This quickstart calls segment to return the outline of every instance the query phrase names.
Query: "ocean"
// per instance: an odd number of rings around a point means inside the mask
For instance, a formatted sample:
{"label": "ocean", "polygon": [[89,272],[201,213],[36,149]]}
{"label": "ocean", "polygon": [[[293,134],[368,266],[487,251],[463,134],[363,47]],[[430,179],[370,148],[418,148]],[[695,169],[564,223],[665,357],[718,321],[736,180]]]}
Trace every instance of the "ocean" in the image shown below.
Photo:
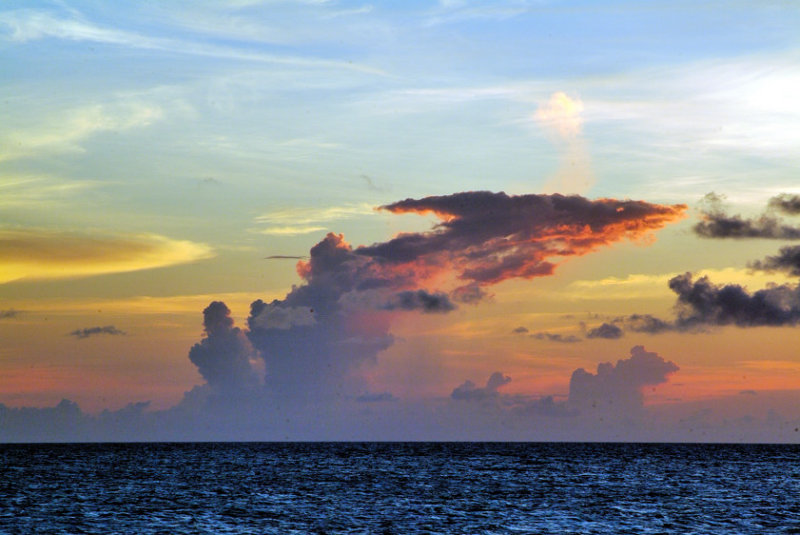
{"label": "ocean", "polygon": [[128,444],[68,444],[0,445],[0,533],[237,533],[480,534],[503,533],[548,534],[758,534],[800,533],[800,446],[779,445],[495,443],[136,443]]}

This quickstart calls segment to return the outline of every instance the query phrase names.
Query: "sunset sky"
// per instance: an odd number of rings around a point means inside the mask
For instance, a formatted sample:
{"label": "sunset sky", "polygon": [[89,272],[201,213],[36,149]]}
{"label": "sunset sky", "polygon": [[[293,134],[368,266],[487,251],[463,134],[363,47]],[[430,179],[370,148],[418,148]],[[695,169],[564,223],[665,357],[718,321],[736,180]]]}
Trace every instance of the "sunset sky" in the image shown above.
{"label": "sunset sky", "polygon": [[418,439],[800,441],[800,97],[800,7],[789,1],[737,2],[454,0],[369,3],[330,0],[12,1],[0,9],[0,441],[147,439]]}

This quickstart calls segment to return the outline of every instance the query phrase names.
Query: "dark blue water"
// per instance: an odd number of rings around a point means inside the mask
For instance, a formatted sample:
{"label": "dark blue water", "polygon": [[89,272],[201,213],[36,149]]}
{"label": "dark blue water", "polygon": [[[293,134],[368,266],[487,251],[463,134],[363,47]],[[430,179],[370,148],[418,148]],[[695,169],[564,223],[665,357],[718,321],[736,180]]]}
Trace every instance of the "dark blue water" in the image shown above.
{"label": "dark blue water", "polygon": [[342,444],[203,443],[179,444],[0,445],[0,533],[532,533],[573,534],[676,533],[685,534],[800,533],[800,446],[745,445],[499,444],[466,443]]}

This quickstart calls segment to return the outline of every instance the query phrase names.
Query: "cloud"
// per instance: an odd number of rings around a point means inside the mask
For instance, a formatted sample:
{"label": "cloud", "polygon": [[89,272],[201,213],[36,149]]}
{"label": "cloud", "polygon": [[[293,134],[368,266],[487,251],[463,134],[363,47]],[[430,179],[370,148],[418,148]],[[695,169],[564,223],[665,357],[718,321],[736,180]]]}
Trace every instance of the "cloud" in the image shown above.
{"label": "cloud", "polygon": [[511,378],[499,372],[494,372],[488,379],[485,387],[477,387],[473,382],[468,380],[453,390],[450,397],[455,400],[476,401],[482,401],[487,399],[496,398],[499,394],[498,389],[503,386],[511,382]]}
{"label": "cloud", "polygon": [[371,205],[365,204],[335,206],[326,208],[310,207],[300,207],[276,209],[255,218],[255,224],[267,224],[267,228],[255,230],[259,233],[270,235],[298,235],[321,231],[329,227],[320,224],[344,220],[366,215],[371,215],[376,212]]}
{"label": "cloud", "polygon": [[69,199],[95,186],[98,183],[88,180],[68,180],[46,175],[22,175],[15,173],[11,175],[0,175],[0,207],[7,208],[29,208],[52,209],[66,204]]}
{"label": "cloud", "polygon": [[[282,298],[266,302],[258,299],[251,304],[246,335],[264,362],[266,391],[275,397],[307,402],[339,396],[353,397],[366,389],[362,368],[376,361],[379,353],[395,343],[389,328],[398,311],[446,312],[455,308],[454,301],[475,303],[486,297],[485,286],[516,277],[529,278],[553,273],[552,258],[584,254],[624,238],[638,239],[682,216],[685,205],[663,206],[640,201],[590,200],[578,196],[546,195],[509,196],[503,193],[468,192],[446,196],[410,199],[382,207],[392,213],[435,213],[442,221],[428,232],[401,234],[386,242],[353,248],[341,234],[329,233],[311,248],[308,259],[297,262],[297,272],[303,281]],[[303,223],[321,218],[350,216],[354,212],[333,210],[326,214],[291,211],[273,213],[261,221],[275,222],[293,220]],[[457,287],[433,291],[426,288],[439,283]]]}
{"label": "cloud", "polygon": [[540,105],[535,114],[536,120],[563,139],[575,138],[581,134],[583,121],[581,115],[584,109],[583,103],[578,99],[571,98],[562,92],[556,92],[551,95],[549,101],[545,104]]}
{"label": "cloud", "polygon": [[590,158],[585,142],[582,137],[582,113],[584,109],[584,103],[579,99],[574,99],[561,92],[557,92],[552,94],[548,102],[540,105],[534,116],[536,120],[552,137],[561,151],[559,168],[553,177],[548,180],[543,187],[544,192],[582,193],[588,191],[593,184],[595,179],[591,171]]}
{"label": "cloud", "polygon": [[[702,221],[696,224],[693,229],[698,236],[706,238],[732,238],[736,239],[755,238],[792,240],[800,239],[800,227],[785,224],[781,219],[766,213],[758,217],[748,219],[738,215],[728,215],[723,205],[724,197],[711,192],[703,198],[703,206],[701,210]],[[781,201],[776,201],[781,205]]]}
{"label": "cloud", "polygon": [[74,336],[80,339],[84,339],[93,336],[102,334],[115,335],[125,335],[126,333],[116,328],[112,324],[107,326],[99,326],[75,330],[69,333],[70,336]]}
{"label": "cloud", "polygon": [[121,131],[149,126],[163,117],[163,110],[159,107],[149,103],[133,101],[127,102],[121,101],[109,104],[99,104],[77,108],[61,113],[59,117],[46,123],[8,131],[0,137],[0,162],[25,157],[41,157],[44,152],[54,153],[83,152],[80,142],[97,133],[112,131]]}
{"label": "cloud", "polygon": [[742,327],[796,325],[800,320],[800,286],[775,285],[750,293],[739,284],[715,285],[705,276],[694,280],[690,272],[675,277],[669,281],[669,286],[678,296],[677,308],[678,315],[674,325],[683,330],[710,325],[714,326],[731,325]]}
{"label": "cloud", "polygon": [[604,323],[599,326],[591,329],[587,332],[586,337],[592,339],[598,338],[603,339],[616,339],[621,338],[624,334],[621,328],[611,323]]}
{"label": "cloud", "polygon": [[457,308],[450,300],[448,295],[440,292],[430,293],[425,290],[420,289],[415,291],[404,291],[393,295],[389,302],[386,303],[383,308],[387,310],[419,310],[425,313],[447,313]]}
{"label": "cloud", "polygon": [[214,301],[203,311],[204,319],[203,323],[206,336],[200,343],[194,345],[189,352],[189,360],[197,366],[198,370],[211,388],[230,393],[239,393],[247,390],[258,384],[258,380],[249,360],[255,357],[255,352],[244,332],[235,326],[228,307],[220,301]]}
{"label": "cloud", "polygon": [[457,288],[452,291],[450,295],[454,301],[466,304],[476,304],[493,296],[486,292],[478,283],[471,283]]}
{"label": "cloud", "polygon": [[800,195],[781,194],[769,199],[768,204],[769,207],[790,215],[800,215]]}
{"label": "cloud", "polygon": [[787,246],[781,248],[778,255],[772,256],[768,256],[764,259],[750,262],[748,266],[750,269],[769,272],[782,271],[794,276],[800,276],[800,246]]}
{"label": "cloud", "polygon": [[515,334],[525,334],[529,332],[527,328],[523,326],[519,326],[519,327],[514,328],[511,332]]}
{"label": "cloud", "polygon": [[672,361],[666,361],[655,352],[647,352],[643,346],[635,346],[630,350],[631,358],[616,361],[616,365],[609,362],[598,365],[595,375],[580,368],[574,371],[570,380],[568,404],[587,415],[597,411],[613,413],[622,416],[637,412],[643,407],[642,387],[657,385],[667,381],[668,376],[680,369]]}
{"label": "cloud", "polygon": [[77,277],[143,270],[191,262],[213,256],[211,248],[205,244],[173,239],[153,234],[117,235],[91,235],[72,232],[37,229],[0,229],[0,284],[23,279],[51,279]]}
{"label": "cloud", "polygon": [[616,318],[613,323],[623,323],[626,330],[642,333],[656,334],[677,329],[674,324],[649,314],[632,314],[632,315]]}
{"label": "cloud", "polygon": [[22,43],[39,39],[54,38],[72,41],[84,41],[142,49],[238,61],[278,64],[306,68],[316,68],[354,71],[375,75],[386,75],[381,70],[349,61],[273,54],[255,51],[251,48],[224,46],[202,42],[150,36],[109,27],[104,27],[78,17],[62,17],[50,11],[27,9],[20,9],[0,13],[0,30],[4,30],[1,35],[12,42]]}
{"label": "cloud", "polygon": [[286,306],[277,301],[273,301],[273,303],[265,304],[257,316],[252,317],[252,324],[260,328],[271,329],[279,329],[283,330],[290,329],[295,326],[308,326],[316,323],[313,308],[304,307],[300,306],[296,307]]}
{"label": "cloud", "polygon": [[[388,331],[391,312],[383,310],[358,297],[370,290],[402,289],[404,278],[384,277],[370,266],[369,260],[354,253],[351,246],[345,242],[343,236],[330,233],[311,249],[308,261],[298,261],[298,272],[306,283],[295,287],[281,300],[273,300],[270,304],[258,299],[251,304],[247,335],[265,363],[266,372],[265,383],[269,392],[278,397],[288,397],[302,402],[364,390],[364,385],[353,373],[362,363],[375,361],[378,353],[393,344],[393,338]],[[281,326],[263,319],[276,314],[280,309],[287,310],[291,320]],[[304,317],[308,320],[295,321]]]}
{"label": "cloud", "polygon": [[[733,325],[740,327],[771,326],[792,326],[800,322],[800,285],[767,283],[766,287],[752,293],[739,283],[715,284],[708,275],[697,276],[688,272],[671,277],[667,286],[677,295],[676,317],[670,321],[648,314],[636,314],[616,317],[609,323],[612,327],[638,333],[657,334],[668,332],[702,332],[707,327]],[[751,269],[769,271],[783,270],[800,277],[800,246],[783,247],[778,255],[749,263]],[[725,270],[716,274],[729,275]]]}
{"label": "cloud", "polygon": [[576,343],[582,341],[581,338],[574,335],[564,335],[556,333],[542,332],[538,332],[530,335],[531,338],[553,342],[562,343]]}
{"label": "cloud", "polygon": [[528,1],[517,1],[510,3],[471,3],[454,0],[440,0],[436,8],[431,10],[431,15],[425,22],[426,27],[447,24],[458,23],[466,21],[487,19],[492,20],[505,20],[525,13],[533,9]]}
{"label": "cloud", "polygon": [[451,195],[405,200],[381,207],[393,213],[433,213],[442,220],[431,232],[402,234],[387,242],[358,248],[355,253],[372,259],[381,266],[413,269],[417,277],[440,271],[442,265],[454,271],[460,279],[484,285],[496,283],[511,278],[530,278],[552,274],[556,266],[550,259],[584,254],[624,238],[637,239],[682,217],[686,205],[658,205],[639,201],[603,199],[593,201],[576,195],[530,195],[509,196],[504,193],[478,192],[465,192]]}
{"label": "cloud", "polygon": [[301,256],[281,255],[271,255],[264,258],[269,260],[284,259],[300,260],[309,258],[306,256]]}
{"label": "cloud", "polygon": [[269,227],[265,229],[261,229],[257,230],[258,233],[266,235],[278,235],[293,236],[314,233],[326,230],[326,227],[322,226],[307,225],[305,226],[289,226]]}
{"label": "cloud", "polygon": [[0,319],[10,319],[18,317],[21,312],[21,311],[10,308],[12,309],[0,310]]}

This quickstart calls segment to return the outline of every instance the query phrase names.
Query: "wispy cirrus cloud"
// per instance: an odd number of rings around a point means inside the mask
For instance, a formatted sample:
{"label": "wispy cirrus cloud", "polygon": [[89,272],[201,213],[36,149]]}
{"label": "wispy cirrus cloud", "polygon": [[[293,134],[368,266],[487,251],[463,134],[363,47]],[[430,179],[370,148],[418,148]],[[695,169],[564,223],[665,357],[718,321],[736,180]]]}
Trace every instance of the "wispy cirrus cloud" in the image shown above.
{"label": "wispy cirrus cloud", "polygon": [[154,234],[112,235],[99,235],[43,229],[0,229],[0,284],[23,279],[56,279],[135,271],[192,262],[213,256],[212,250],[208,245],[184,240],[177,240]]}
{"label": "wispy cirrus cloud", "polygon": [[0,130],[0,162],[27,157],[39,157],[44,153],[52,153],[83,152],[80,142],[97,133],[111,131],[121,131],[148,126],[162,118],[164,112],[160,106],[142,101],[128,101],[106,104],[98,104],[70,109],[41,123],[18,128],[13,128]]}
{"label": "wispy cirrus cloud", "polygon": [[276,209],[255,218],[254,223],[261,225],[266,225],[265,228],[255,228],[254,232],[269,235],[298,235],[321,231],[329,228],[326,224],[331,222],[349,219],[356,217],[375,214],[375,210],[371,205],[364,203],[363,204],[327,207],[323,208],[301,207]]}
{"label": "wispy cirrus cloud", "polygon": [[52,176],[40,175],[0,175],[0,207],[7,208],[30,208],[34,207],[41,208],[62,204],[69,198],[95,186],[97,182],[86,180],[67,180]]}
{"label": "wispy cirrus cloud", "polygon": [[6,40],[19,43],[48,38],[52,38],[76,41],[86,41],[144,49],[214,58],[253,62],[278,64],[310,68],[321,68],[358,71],[375,75],[385,75],[382,70],[348,61],[276,54],[265,52],[255,47],[218,45],[204,42],[151,36],[111,27],[102,26],[91,22],[74,13],[66,17],[50,11],[27,9],[0,12],[0,28],[5,29],[4,35]]}

